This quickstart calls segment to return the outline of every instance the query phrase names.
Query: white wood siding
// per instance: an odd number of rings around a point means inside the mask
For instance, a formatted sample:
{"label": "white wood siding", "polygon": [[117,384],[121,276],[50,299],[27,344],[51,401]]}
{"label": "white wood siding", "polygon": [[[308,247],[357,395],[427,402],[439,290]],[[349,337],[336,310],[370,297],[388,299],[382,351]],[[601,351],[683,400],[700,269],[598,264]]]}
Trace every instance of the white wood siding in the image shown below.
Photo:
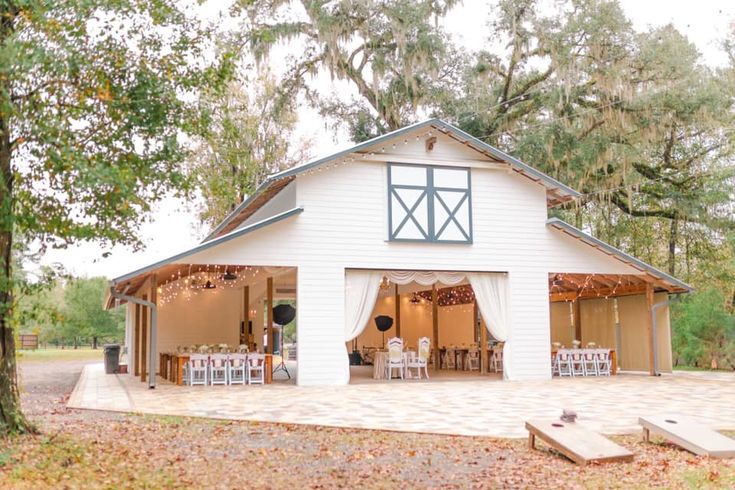
{"label": "white wood siding", "polygon": [[[549,378],[549,323],[548,272],[631,273],[631,268],[597,250],[548,229],[545,190],[541,185],[506,170],[472,168],[472,187],[474,244],[396,243],[387,241],[387,180],[384,162],[356,161],[298,176],[295,202],[306,209],[301,214],[190,257],[187,261],[214,264],[285,265],[298,267],[298,306],[299,384],[343,384],[350,378],[344,335],[344,276],[346,268],[360,268],[478,271],[501,271],[509,273],[511,291],[512,351],[509,356],[513,379]],[[437,151],[442,151],[442,158],[477,159],[481,156],[438,134]],[[423,139],[409,138],[397,146],[403,154],[414,154],[418,164],[426,153]]]}
{"label": "white wood siding", "polygon": [[296,180],[285,187],[276,195],[235,229],[239,229],[254,223],[268,218],[280,213],[293,209],[296,205]]}

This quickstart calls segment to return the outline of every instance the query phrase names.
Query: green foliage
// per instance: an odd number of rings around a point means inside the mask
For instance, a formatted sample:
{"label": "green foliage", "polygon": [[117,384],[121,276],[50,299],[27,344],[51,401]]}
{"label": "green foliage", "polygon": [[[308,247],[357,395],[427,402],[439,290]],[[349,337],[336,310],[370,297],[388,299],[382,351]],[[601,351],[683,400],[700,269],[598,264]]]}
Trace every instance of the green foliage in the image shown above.
{"label": "green foliage", "polygon": [[202,197],[199,216],[202,222],[213,227],[217,224],[251,193],[269,174],[292,166],[304,160],[309,145],[296,142],[293,133],[297,120],[295,100],[279,95],[276,83],[272,76],[264,73],[246,87],[247,80],[230,82],[224,91],[209,92],[200,101],[201,112],[208,119],[207,130],[189,160],[190,168]]}
{"label": "green foliage", "polygon": [[[288,60],[291,67],[285,78],[284,91],[290,93],[304,89],[314,105],[337,126],[345,124],[357,142],[415,121],[419,108],[438,97],[438,93],[451,87],[445,83],[451,77],[458,58],[450,48],[446,35],[436,21],[456,4],[457,0],[385,0],[365,2],[342,0],[335,2],[303,0],[254,1],[248,0],[236,2],[248,13],[247,39],[251,53],[257,61],[267,58],[274,44],[284,41],[303,43],[302,55]],[[354,89],[358,97],[345,101],[309,87],[305,76],[318,74],[321,69],[334,78],[345,81]],[[305,17],[296,12],[305,12]]]}
{"label": "green foliage", "polygon": [[62,339],[75,339],[79,338],[92,339],[95,345],[98,339],[105,341],[121,341],[124,335],[124,325],[125,317],[123,309],[106,310],[103,305],[108,280],[104,277],[86,278],[73,279],[64,286],[63,295],[64,302],[59,323],[59,332]]}
{"label": "green foliage", "polygon": [[80,240],[96,240],[105,245],[116,243],[141,245],[136,231],[152,202],[170,192],[186,192],[190,185],[181,167],[186,136],[199,133],[202,126],[195,102],[201,87],[215,88],[232,73],[227,56],[213,63],[205,61],[211,47],[208,28],[183,12],[186,7],[176,0],[57,0],[5,0],[0,3],[0,432],[27,430],[19,407],[12,327],[13,293],[17,291],[11,264],[14,241],[20,237],[26,244],[63,247]]}
{"label": "green foliage", "polygon": [[676,362],[686,365],[702,367],[714,367],[735,369],[735,316],[724,308],[725,299],[721,291],[714,289],[708,289],[688,295],[679,302],[674,304],[671,309],[673,330],[673,345]]}
{"label": "green foliage", "polygon": [[83,239],[138,244],[136,230],[150,204],[170,190],[184,191],[189,187],[180,164],[185,153],[180,140],[183,133],[199,132],[197,106],[189,101],[201,85],[212,85],[227,74],[227,68],[203,64],[205,27],[183,13],[173,0],[156,0],[148,2],[95,0],[86,2],[26,0],[5,2],[0,10],[4,28],[0,34],[0,129],[8,139],[13,178],[11,193],[12,212],[3,214],[5,230],[12,226],[28,240],[38,239],[59,246]]}

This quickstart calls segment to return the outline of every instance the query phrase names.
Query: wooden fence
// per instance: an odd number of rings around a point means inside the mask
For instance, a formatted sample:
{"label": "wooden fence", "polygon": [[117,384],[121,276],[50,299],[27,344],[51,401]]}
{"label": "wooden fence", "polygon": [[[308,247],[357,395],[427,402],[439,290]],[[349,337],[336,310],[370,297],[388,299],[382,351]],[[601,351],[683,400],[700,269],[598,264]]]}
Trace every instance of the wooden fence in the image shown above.
{"label": "wooden fence", "polygon": [[38,348],[38,335],[34,334],[19,334],[20,349],[26,350],[30,349],[34,350]]}

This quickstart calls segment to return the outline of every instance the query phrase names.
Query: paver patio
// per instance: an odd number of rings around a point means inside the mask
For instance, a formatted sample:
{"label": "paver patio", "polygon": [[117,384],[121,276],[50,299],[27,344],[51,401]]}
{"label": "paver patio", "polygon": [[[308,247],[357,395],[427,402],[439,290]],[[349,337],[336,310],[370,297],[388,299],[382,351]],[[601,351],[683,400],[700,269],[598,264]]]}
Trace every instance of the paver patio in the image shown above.
{"label": "paver patio", "polygon": [[581,424],[607,434],[638,432],[637,418],[644,414],[673,413],[691,416],[716,429],[735,430],[735,373],[677,373],[656,378],[637,374],[623,374],[607,378],[567,378],[542,381],[506,382],[474,376],[455,379],[436,377],[428,381],[357,382],[348,386],[302,387],[289,383],[276,383],[264,386],[176,386],[162,381],[153,391],[131,375],[105,375],[102,363],[86,365],[68,403],[68,407],[165,415],[208,417],[226,419],[321,425],[339,427],[478,436],[525,437],[524,420],[558,416],[564,408],[576,410]]}

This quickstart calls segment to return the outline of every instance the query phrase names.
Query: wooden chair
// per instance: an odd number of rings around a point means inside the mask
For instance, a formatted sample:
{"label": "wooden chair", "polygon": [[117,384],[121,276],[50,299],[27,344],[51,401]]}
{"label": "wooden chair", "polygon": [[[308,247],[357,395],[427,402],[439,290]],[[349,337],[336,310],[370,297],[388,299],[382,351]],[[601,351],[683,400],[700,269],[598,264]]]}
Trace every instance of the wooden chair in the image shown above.
{"label": "wooden chair", "polygon": [[228,384],[228,366],[229,362],[227,354],[218,353],[210,354],[209,369],[209,380],[211,385],[224,385]]}

